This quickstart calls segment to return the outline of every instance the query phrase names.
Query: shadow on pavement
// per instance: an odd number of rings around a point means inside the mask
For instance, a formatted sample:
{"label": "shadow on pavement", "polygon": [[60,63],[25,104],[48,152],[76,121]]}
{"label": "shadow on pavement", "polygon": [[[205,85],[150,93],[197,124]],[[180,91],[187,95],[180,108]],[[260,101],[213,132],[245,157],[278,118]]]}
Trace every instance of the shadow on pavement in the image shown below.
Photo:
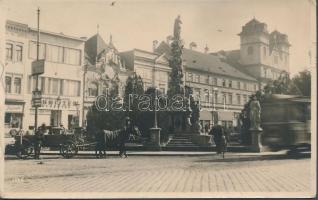
{"label": "shadow on pavement", "polygon": [[214,155],[209,158],[211,159],[202,159],[194,161],[195,162],[237,162],[254,161],[273,160],[295,159],[304,159],[311,158],[311,154],[309,153],[303,153],[301,154],[295,154],[291,155],[287,154],[283,155],[270,155],[252,156],[237,156],[229,155],[227,158],[226,153],[224,159],[219,155]]}

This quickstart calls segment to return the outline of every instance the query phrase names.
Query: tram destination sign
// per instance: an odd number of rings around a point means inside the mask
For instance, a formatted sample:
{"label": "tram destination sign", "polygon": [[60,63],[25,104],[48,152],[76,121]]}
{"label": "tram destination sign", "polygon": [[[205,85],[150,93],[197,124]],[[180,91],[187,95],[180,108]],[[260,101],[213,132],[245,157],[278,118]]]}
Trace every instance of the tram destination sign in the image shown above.
{"label": "tram destination sign", "polygon": [[45,61],[44,59],[39,59],[41,60],[36,60],[32,62],[32,73],[33,77],[35,75],[39,75],[44,73]]}

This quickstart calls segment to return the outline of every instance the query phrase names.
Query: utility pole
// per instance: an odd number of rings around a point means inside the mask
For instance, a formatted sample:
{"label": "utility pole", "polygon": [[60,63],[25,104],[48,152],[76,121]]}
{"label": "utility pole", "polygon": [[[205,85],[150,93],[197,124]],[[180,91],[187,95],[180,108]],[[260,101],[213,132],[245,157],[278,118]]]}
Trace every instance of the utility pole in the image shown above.
{"label": "utility pole", "polygon": [[[40,46],[39,42],[40,32],[39,28],[40,18],[40,10],[38,7],[37,14],[37,56],[36,60],[39,61],[39,46]],[[38,119],[38,106],[35,106],[35,118],[34,127],[35,133],[36,133],[38,125],[37,123]],[[40,75],[36,74],[36,89],[34,90],[38,91],[39,90],[38,87],[38,82],[39,76]]]}

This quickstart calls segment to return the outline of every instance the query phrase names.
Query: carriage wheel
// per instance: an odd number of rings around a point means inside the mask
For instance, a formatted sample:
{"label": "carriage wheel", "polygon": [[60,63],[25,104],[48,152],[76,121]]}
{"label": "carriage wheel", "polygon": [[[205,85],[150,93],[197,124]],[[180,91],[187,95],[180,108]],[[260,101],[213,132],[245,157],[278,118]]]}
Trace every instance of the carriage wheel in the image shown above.
{"label": "carriage wheel", "polygon": [[27,139],[23,139],[22,142],[22,146],[21,144],[17,142],[15,146],[16,146],[17,150],[16,148],[16,156],[21,159],[24,159],[30,156],[33,152],[34,148],[32,143],[28,140]]}
{"label": "carriage wheel", "polygon": [[61,155],[65,158],[71,158],[77,154],[78,150],[78,149],[75,143],[71,141],[69,141],[65,142],[65,143],[61,145],[60,150]]}

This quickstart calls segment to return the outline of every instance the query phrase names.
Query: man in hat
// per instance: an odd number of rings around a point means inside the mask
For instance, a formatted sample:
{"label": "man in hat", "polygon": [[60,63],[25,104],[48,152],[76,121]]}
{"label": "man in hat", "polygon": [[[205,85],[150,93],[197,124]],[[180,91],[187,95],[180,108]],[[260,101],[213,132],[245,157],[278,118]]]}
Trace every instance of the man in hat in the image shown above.
{"label": "man in hat", "polygon": [[35,155],[35,159],[40,159],[40,157],[41,149],[44,137],[44,135],[46,131],[46,126],[44,122],[38,129],[35,134],[35,140],[34,147]]}

